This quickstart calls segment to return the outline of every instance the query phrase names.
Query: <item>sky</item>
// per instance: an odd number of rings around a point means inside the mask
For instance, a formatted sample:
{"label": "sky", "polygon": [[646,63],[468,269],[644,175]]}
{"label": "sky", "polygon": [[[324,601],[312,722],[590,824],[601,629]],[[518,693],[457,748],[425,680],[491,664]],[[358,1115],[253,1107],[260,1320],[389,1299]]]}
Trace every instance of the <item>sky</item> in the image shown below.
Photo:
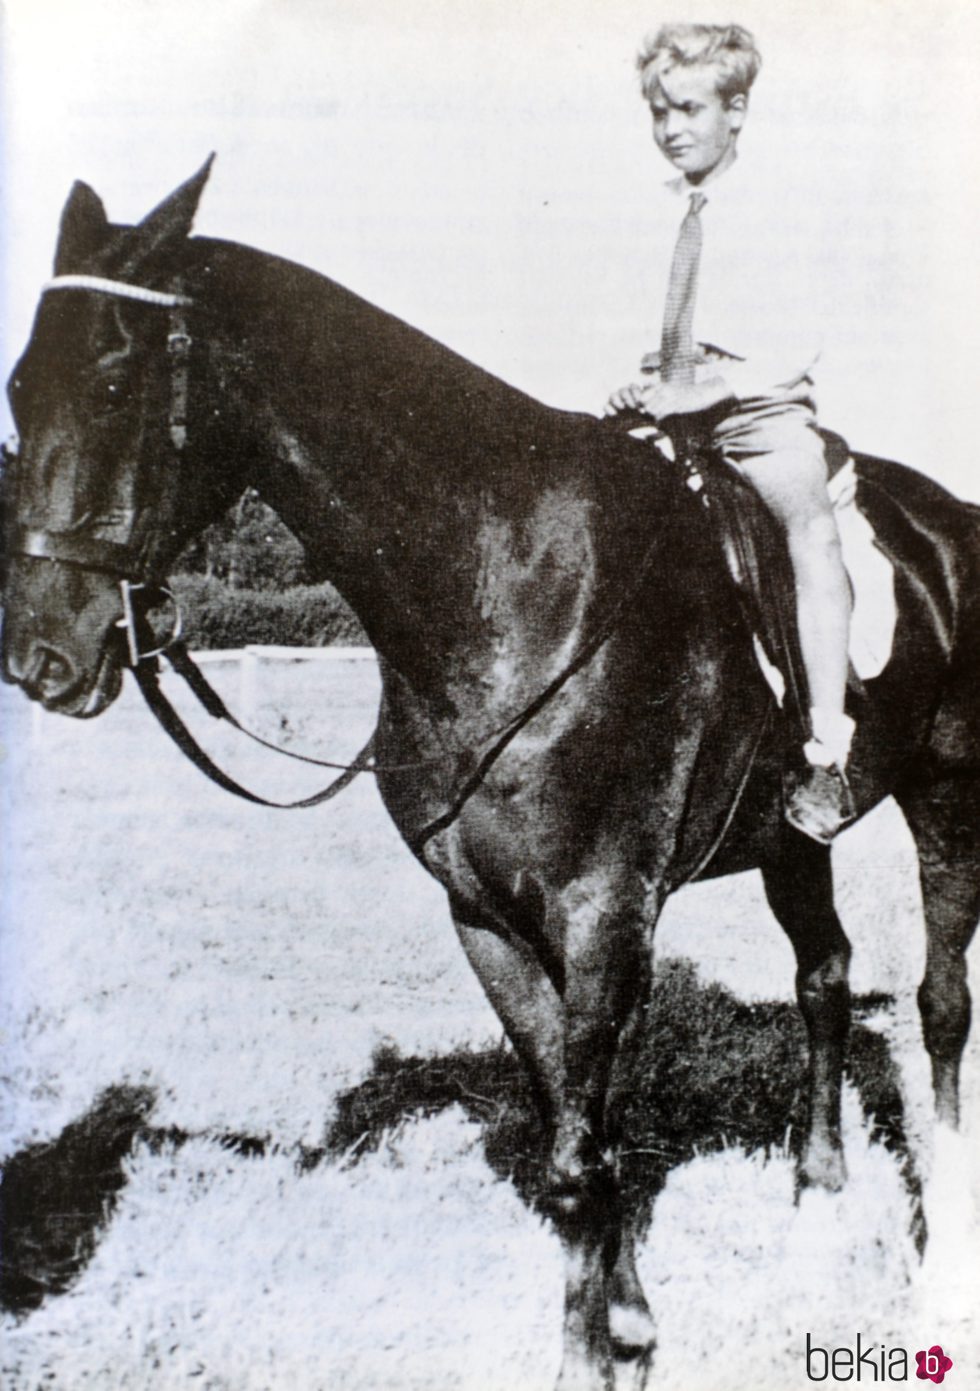
{"label": "sky", "polygon": [[980,380],[980,276],[972,263],[980,222],[976,172],[980,110],[980,7],[972,0],[754,0],[689,9],[625,0],[112,0],[2,0],[2,239],[0,243],[0,346],[5,377],[29,333],[39,287],[49,273],[60,211],[74,178],[96,188],[114,221],[136,221],[217,151],[196,230],[265,248],[319,269],[552,405],[598,412],[608,392],[633,376],[647,274],[639,232],[655,186],[671,173],[654,149],[632,62],[641,37],[665,19],[735,20],[753,29],[764,57],[742,143],[794,176],[786,187],[811,210],[813,291],[825,322],[825,349],[817,377],[821,419],[862,449],[911,463],[963,494],[980,500],[973,403]]}

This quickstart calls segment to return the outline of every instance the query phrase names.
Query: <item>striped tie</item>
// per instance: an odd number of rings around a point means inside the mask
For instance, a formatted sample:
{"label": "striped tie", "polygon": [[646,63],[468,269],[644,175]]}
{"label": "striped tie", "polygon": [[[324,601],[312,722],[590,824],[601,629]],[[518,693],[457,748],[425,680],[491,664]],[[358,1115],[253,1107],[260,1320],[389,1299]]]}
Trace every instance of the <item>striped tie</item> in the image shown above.
{"label": "striped tie", "polygon": [[695,378],[695,354],[693,342],[693,319],[697,285],[697,276],[703,233],[699,214],[707,199],[703,194],[694,191],[691,195],[689,210],[682,221],[671,264],[662,333],[660,362],[663,381],[683,385],[693,385]]}

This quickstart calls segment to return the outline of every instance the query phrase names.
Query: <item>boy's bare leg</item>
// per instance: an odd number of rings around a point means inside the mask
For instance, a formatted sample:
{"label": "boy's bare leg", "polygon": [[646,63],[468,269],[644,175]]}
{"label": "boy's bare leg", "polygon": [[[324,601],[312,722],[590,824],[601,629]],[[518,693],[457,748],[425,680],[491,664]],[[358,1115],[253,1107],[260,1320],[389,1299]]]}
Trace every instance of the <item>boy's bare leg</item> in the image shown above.
{"label": "boy's bare leg", "polygon": [[[848,659],[848,635],[850,612],[850,588],[842,559],[839,535],[826,487],[826,469],[823,459],[815,452],[780,450],[773,453],[736,461],[738,468],[747,477],[785,530],[795,580],[800,647],[810,691],[814,744],[807,745],[806,753],[812,763],[831,765],[844,772],[853,724],[844,712]],[[829,839],[836,828],[831,814],[823,839]]]}

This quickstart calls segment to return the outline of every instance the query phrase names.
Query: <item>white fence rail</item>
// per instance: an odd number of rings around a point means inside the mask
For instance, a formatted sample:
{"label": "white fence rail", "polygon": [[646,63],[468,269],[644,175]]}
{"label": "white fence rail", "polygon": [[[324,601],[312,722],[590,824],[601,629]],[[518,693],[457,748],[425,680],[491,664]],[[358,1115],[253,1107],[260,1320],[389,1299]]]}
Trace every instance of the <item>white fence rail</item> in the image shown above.
{"label": "white fence rail", "polygon": [[[254,718],[260,699],[262,665],[276,663],[321,662],[359,662],[376,660],[375,650],[368,646],[296,647],[291,646],[250,644],[238,649],[199,650],[192,653],[194,661],[201,666],[228,666],[239,664],[239,681],[235,714],[246,724]],[[39,740],[45,727],[43,707],[32,701],[31,736],[33,741]]]}
{"label": "white fence rail", "polygon": [[245,724],[254,718],[260,700],[261,670],[263,664],[314,661],[343,662],[376,660],[376,653],[372,647],[335,647],[313,648],[250,644],[242,649],[203,651],[193,654],[195,661],[203,665],[231,662],[239,662],[238,716]]}

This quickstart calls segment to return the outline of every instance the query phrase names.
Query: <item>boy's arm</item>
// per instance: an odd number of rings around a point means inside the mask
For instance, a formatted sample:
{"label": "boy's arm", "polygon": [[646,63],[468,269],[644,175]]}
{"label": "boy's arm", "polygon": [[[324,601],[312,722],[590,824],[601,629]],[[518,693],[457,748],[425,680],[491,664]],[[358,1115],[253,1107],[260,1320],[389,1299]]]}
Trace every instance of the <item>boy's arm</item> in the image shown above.
{"label": "boy's arm", "polygon": [[689,385],[659,381],[632,384],[613,393],[606,404],[606,414],[617,414],[624,411],[635,411],[659,420],[678,415],[705,412],[726,401],[736,399],[730,385],[721,376],[713,376],[707,380]]}

